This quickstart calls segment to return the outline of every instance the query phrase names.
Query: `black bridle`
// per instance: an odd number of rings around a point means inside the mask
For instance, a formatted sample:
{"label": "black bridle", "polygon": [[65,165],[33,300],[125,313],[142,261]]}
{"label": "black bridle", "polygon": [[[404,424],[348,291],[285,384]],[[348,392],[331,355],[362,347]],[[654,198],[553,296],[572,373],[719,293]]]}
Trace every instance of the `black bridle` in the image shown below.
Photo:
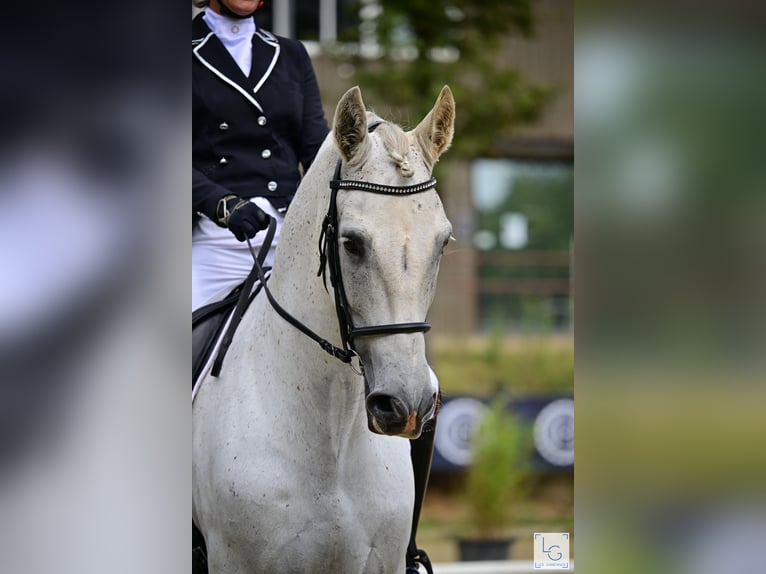
{"label": "black bridle", "polygon": [[[293,316],[278,303],[268,287],[263,265],[268,247],[264,242],[259,255],[255,254],[248,238],[247,242],[254,259],[254,266],[244,285],[236,308],[212,369],[213,376],[218,376],[226,353],[236,328],[252,298],[251,291],[256,279],[260,280],[260,285],[275,311],[285,320],[320,345],[324,351],[345,363],[350,364],[354,357],[359,357],[354,345],[355,338],[379,335],[387,335],[420,332],[427,332],[432,326],[423,321],[355,327],[353,322],[342,279],[337,233],[338,227],[337,195],[339,190],[354,190],[387,195],[403,196],[423,192],[435,187],[436,179],[432,177],[426,181],[409,186],[391,186],[363,181],[339,179],[343,160],[338,158],[333,178],[329,183],[331,194],[327,213],[323,222],[319,240],[320,265],[317,276],[321,276],[327,289],[325,270],[329,267],[331,284],[334,290],[336,312],[342,347],[337,347],[319,335]],[[276,222],[272,217],[268,234],[273,237]],[[373,122],[367,127],[370,133],[384,121]],[[359,359],[360,370],[356,373],[363,374],[363,365]]]}
{"label": "black bridle", "polygon": [[[357,354],[354,347],[354,338],[381,335],[386,335],[429,331],[432,325],[423,321],[355,327],[352,318],[343,282],[339,253],[337,195],[340,190],[353,190],[388,195],[403,196],[423,192],[435,187],[436,179],[432,177],[424,182],[408,186],[392,186],[357,180],[344,180],[340,178],[342,160],[338,159],[333,178],[330,182],[331,195],[328,210],[323,222],[319,241],[320,263],[317,276],[321,276],[327,289],[325,270],[329,267],[331,284],[334,290],[338,326],[342,344],[341,355],[349,360]],[[373,131],[382,121],[368,125],[368,131]]]}
{"label": "black bridle", "polygon": [[[432,326],[425,321],[354,327],[342,279],[337,233],[338,229],[337,195],[339,190],[356,190],[380,194],[404,196],[422,192],[436,187],[436,179],[432,177],[426,181],[410,186],[392,186],[362,181],[339,179],[343,160],[339,159],[332,179],[329,184],[331,191],[329,207],[323,222],[319,240],[320,264],[317,276],[321,276],[326,289],[326,267],[330,268],[330,281],[334,290],[336,311],[342,347],[338,347],[318,335],[284,309],[276,300],[268,287],[263,265],[276,229],[276,220],[271,219],[266,239],[257,256],[248,238],[247,242],[254,259],[254,267],[245,282],[211,372],[214,377],[219,375],[225,355],[242,316],[258,290],[251,294],[256,278],[275,311],[285,320],[320,345],[323,351],[350,365],[354,357],[359,357],[354,347],[354,339],[359,337],[419,332],[427,332]],[[429,472],[433,444],[432,439],[425,452],[418,455],[419,464],[415,466],[415,454],[412,455],[415,475],[415,501],[410,539],[406,553],[407,572],[419,572],[417,564],[422,564],[429,574],[434,574],[428,555],[416,546],[415,535]],[[378,121],[368,126],[368,131],[372,131],[383,121]],[[364,375],[363,365],[360,358],[358,374]]]}

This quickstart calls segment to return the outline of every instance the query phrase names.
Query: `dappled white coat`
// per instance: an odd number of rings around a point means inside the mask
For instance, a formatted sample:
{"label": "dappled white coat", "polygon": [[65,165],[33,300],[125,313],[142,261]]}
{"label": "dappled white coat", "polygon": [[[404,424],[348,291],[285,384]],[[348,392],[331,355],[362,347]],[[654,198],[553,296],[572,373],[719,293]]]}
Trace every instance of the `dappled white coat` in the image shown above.
{"label": "dappled white coat", "polygon": [[[419,436],[423,423],[433,415],[435,393],[425,356],[424,333],[399,334],[358,339],[357,348],[365,365],[366,381],[278,316],[263,295],[257,297],[244,317],[218,378],[206,378],[193,405],[193,518],[207,539],[210,573],[404,573],[414,496],[409,438]],[[335,344],[340,346],[332,289],[326,290],[317,275],[319,230],[329,202],[329,183],[338,157],[344,156],[343,178],[401,186],[428,180],[434,163],[452,140],[455,102],[446,86],[432,111],[415,130],[406,134],[393,125],[367,135],[367,116],[358,88],[351,89],[339,102],[334,127],[302,183],[285,220],[269,285],[278,301],[296,318]],[[340,244],[355,242],[354,250],[341,249],[345,285],[356,326],[423,321],[433,297],[442,245],[450,235],[450,227],[436,190],[401,197],[346,190],[338,194]],[[413,411],[412,420],[394,436],[379,434],[382,424],[366,409],[365,398],[373,391],[394,396]],[[403,155],[387,145],[387,135],[406,143]]]}

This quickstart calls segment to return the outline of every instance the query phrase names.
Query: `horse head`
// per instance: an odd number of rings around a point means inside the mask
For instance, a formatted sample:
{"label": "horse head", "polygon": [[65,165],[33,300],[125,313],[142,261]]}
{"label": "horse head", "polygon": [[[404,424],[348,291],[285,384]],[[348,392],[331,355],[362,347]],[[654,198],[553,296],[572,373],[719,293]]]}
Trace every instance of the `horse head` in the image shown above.
{"label": "horse head", "polygon": [[[370,133],[367,127],[380,119],[366,111],[359,88],[352,88],[338,102],[333,127],[333,137],[342,159],[339,178],[347,182],[372,184],[366,189],[352,186],[337,193],[337,253],[350,321],[362,335],[353,337],[353,344],[364,368],[366,410],[369,429],[374,433],[414,438],[420,435],[424,424],[436,414],[438,389],[425,357],[424,320],[434,297],[441,254],[451,235],[451,227],[431,178],[432,167],[451,143],[454,131],[455,103],[450,89],[445,85],[432,109],[413,131],[406,132],[394,124],[382,122]],[[403,325],[424,325],[414,329],[396,328]]]}

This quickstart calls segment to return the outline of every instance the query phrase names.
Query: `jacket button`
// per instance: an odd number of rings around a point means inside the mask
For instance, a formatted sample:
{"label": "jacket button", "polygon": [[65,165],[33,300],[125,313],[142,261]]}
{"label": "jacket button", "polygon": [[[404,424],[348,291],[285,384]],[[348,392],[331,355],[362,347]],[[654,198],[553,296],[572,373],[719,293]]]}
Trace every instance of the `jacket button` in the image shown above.
{"label": "jacket button", "polygon": [[267,159],[271,157],[272,153],[269,149],[265,149],[261,152],[261,156],[263,159]]}
{"label": "jacket button", "polygon": [[257,122],[259,126],[265,126],[267,122],[267,120],[265,116],[260,116],[257,118]]}
{"label": "jacket button", "polygon": [[269,181],[267,185],[268,190],[272,192],[276,191],[278,187],[278,185],[276,181]]}
{"label": "jacket button", "polygon": [[225,157],[221,157],[219,161],[220,164],[227,164],[228,162],[226,158]]}
{"label": "jacket button", "polygon": [[224,122],[223,122],[219,125],[219,129],[222,130],[228,130],[229,128],[229,127],[228,123]]}

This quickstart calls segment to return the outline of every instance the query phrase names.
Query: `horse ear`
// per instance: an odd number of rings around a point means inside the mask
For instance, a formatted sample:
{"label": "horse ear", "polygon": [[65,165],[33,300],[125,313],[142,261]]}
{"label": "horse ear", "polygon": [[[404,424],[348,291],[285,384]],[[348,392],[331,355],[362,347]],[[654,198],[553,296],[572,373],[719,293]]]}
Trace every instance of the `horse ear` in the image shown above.
{"label": "horse ear", "polygon": [[365,107],[359,87],[355,86],[344,94],[337,105],[334,121],[333,130],[336,143],[346,162],[352,162],[355,157],[359,157],[359,152],[366,148],[368,139]]}
{"label": "horse ear", "polygon": [[433,108],[413,131],[416,138],[424,152],[428,162],[432,165],[437,161],[442,153],[448,149],[452,141],[454,133],[455,103],[452,92],[446,84],[442,89]]}

